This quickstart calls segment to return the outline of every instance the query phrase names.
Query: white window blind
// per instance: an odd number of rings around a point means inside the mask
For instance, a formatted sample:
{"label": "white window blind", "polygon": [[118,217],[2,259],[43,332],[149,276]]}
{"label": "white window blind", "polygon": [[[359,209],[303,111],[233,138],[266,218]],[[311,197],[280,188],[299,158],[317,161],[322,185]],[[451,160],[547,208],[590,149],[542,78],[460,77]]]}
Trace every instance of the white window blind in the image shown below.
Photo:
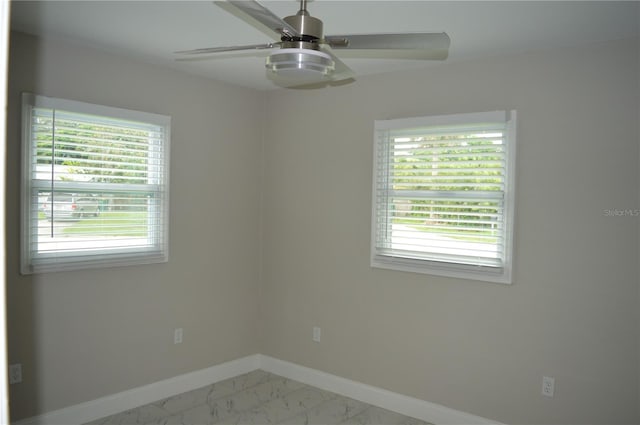
{"label": "white window blind", "polygon": [[22,272],[27,273],[107,266],[162,262],[168,260],[168,189],[170,117],[35,95],[23,94],[23,173]]}
{"label": "white window blind", "polygon": [[515,111],[467,114],[382,121],[376,121],[376,128],[372,230],[372,266],[379,267],[508,283],[511,279],[511,262],[513,202],[513,167],[515,148]]}

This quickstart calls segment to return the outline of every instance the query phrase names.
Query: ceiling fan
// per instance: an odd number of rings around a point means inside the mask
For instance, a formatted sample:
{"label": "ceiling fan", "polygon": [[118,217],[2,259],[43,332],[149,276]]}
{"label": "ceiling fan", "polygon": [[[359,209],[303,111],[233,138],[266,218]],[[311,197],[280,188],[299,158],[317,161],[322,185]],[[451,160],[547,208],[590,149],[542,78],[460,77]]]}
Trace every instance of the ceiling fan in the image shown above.
{"label": "ceiling fan", "polygon": [[450,39],[446,33],[394,33],[352,34],[323,36],[323,21],[311,16],[307,10],[307,0],[300,0],[300,10],[294,15],[280,18],[255,0],[229,0],[213,2],[229,11],[245,18],[253,18],[257,23],[251,22],[255,27],[266,26],[277,41],[261,44],[204,48],[174,52],[183,56],[182,60],[192,55],[205,55],[231,51],[275,49],[267,58],[265,64],[270,78],[279,85],[289,87],[321,82],[337,82],[353,78],[354,72],[336,56],[334,52],[359,53],[359,57],[383,57],[406,59],[443,60],[447,58]]}

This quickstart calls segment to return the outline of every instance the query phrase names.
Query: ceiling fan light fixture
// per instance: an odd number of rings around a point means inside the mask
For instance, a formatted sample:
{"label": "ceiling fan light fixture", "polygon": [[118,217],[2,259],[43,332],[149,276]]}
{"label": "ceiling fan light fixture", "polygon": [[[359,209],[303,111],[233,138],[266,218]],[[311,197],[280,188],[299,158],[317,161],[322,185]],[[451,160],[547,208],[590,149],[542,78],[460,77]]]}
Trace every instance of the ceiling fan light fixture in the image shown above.
{"label": "ceiling fan light fixture", "polygon": [[324,35],[322,20],[311,16],[307,10],[307,2],[312,0],[299,0],[300,8],[297,14],[281,18],[255,0],[217,0],[213,2],[244,20],[250,17],[250,23],[260,30],[269,29],[270,36],[281,41],[259,44],[205,48],[175,52],[184,55],[198,55],[249,50],[261,50],[277,48],[266,60],[266,77],[278,86],[292,88],[326,87],[328,83],[349,82],[356,74],[340,58],[339,51],[351,51],[352,57],[368,57],[375,59],[443,60],[447,58],[451,38],[445,33],[387,33]]}
{"label": "ceiling fan light fixture", "polygon": [[322,52],[318,50],[302,48],[285,48],[277,51],[268,57],[265,65],[268,70],[279,77],[304,81],[312,81],[325,79],[331,75],[335,70],[335,63],[329,54]]}

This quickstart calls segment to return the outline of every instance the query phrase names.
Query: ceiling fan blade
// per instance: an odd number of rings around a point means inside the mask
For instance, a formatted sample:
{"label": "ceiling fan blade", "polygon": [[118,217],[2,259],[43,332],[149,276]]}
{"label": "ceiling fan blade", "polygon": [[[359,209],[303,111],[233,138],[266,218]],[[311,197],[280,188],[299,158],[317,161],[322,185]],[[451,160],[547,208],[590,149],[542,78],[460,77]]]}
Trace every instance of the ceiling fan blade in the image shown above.
{"label": "ceiling fan blade", "polygon": [[209,54],[215,53],[236,51],[249,50],[258,50],[269,49],[277,47],[282,43],[267,43],[265,44],[244,45],[238,46],[214,47],[208,48],[204,48],[173,52],[176,54],[188,55]]}
{"label": "ceiling fan blade", "polygon": [[230,6],[254,19],[259,23],[280,35],[295,36],[299,36],[298,31],[286,22],[266,8],[254,0],[229,0],[227,1],[214,1],[215,4],[238,16],[229,6]]}
{"label": "ceiling fan blade", "polygon": [[340,49],[339,53],[342,58],[357,59],[376,59],[419,60],[444,60],[448,58],[448,50],[423,50],[401,49]]}
{"label": "ceiling fan blade", "polygon": [[448,55],[448,50],[450,43],[450,37],[445,33],[395,33],[393,34],[377,34],[337,35],[325,36],[324,41],[333,48],[339,50],[410,50],[429,51],[440,52],[434,56],[428,59],[445,59]]}

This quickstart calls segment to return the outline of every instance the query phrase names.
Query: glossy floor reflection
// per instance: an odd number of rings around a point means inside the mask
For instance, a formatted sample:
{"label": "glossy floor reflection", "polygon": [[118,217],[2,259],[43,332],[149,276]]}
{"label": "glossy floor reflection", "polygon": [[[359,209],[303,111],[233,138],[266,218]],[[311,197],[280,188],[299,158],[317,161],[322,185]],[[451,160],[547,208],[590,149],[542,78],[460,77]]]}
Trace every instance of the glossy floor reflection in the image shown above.
{"label": "glossy floor reflection", "polygon": [[294,381],[259,370],[162,400],[92,422],[88,425],[143,424],[173,425],[240,424],[313,424],[390,425],[394,424],[415,425],[427,425],[423,421],[405,416]]}

